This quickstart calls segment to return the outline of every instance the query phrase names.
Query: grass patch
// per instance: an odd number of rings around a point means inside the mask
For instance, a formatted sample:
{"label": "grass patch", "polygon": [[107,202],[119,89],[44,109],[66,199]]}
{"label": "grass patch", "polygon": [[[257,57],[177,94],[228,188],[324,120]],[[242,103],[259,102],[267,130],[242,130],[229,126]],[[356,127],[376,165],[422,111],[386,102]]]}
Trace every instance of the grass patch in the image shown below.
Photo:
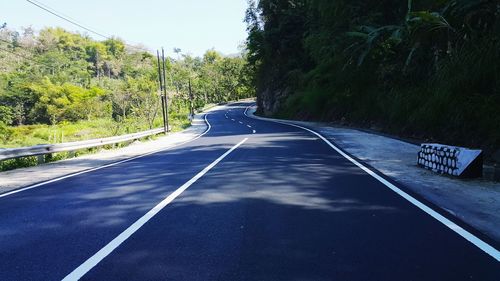
{"label": "grass patch", "polygon": [[[41,124],[10,127],[0,122],[0,148],[11,148],[31,146],[41,144],[52,144],[108,137],[127,134],[146,130],[150,129],[149,126],[137,119],[129,119],[124,122],[118,122],[112,119],[98,119],[89,121],[81,121],[73,123],[62,123],[55,125],[47,125]],[[107,145],[102,147],[85,149],[72,152],[67,152],[48,154],[44,156],[44,161],[47,163],[75,157],[87,154],[96,153],[103,149],[112,149],[124,147],[130,144],[130,142],[125,142],[112,145]],[[18,168],[36,166],[38,163],[38,157],[34,156],[32,157],[25,157],[0,161],[0,171],[5,171]],[[177,112],[173,112],[169,114],[169,124],[172,132],[182,131],[190,126],[190,122],[188,118],[189,111],[187,109]],[[154,128],[158,128],[163,126],[163,121],[160,117],[154,121]],[[141,140],[155,139],[156,136],[142,138]]]}

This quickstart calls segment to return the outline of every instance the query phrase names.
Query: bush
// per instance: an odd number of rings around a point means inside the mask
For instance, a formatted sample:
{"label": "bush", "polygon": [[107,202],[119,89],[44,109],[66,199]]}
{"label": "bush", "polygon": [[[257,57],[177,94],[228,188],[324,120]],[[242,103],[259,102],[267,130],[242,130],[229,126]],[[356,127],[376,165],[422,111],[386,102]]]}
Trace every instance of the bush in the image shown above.
{"label": "bush", "polygon": [[13,134],[13,130],[7,126],[4,122],[0,121],[0,140],[1,140],[3,144],[5,144],[11,140]]}

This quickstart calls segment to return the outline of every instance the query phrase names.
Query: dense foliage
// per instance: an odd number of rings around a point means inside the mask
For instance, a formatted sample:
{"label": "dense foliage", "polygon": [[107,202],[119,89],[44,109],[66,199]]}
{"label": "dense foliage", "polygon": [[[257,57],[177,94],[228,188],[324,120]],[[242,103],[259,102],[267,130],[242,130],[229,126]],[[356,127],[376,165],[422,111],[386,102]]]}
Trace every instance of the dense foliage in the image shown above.
{"label": "dense foliage", "polygon": [[[125,133],[160,126],[161,118],[156,56],[135,46],[129,46],[119,39],[110,39],[103,41],[96,41],[85,35],[71,33],[59,28],[47,28],[35,33],[31,28],[25,28],[21,33],[4,27],[0,29],[0,146],[14,146],[98,137]],[[250,69],[242,56],[225,57],[213,50],[209,50],[202,58],[183,55],[176,58],[167,60],[167,86],[170,116],[174,125],[186,124],[189,105],[188,84],[191,79],[194,107],[252,96]]]}
{"label": "dense foliage", "polygon": [[260,0],[250,1],[246,16],[248,27],[248,59],[256,73],[254,82],[258,90],[257,96],[260,110],[268,114],[337,121],[351,125],[378,128],[394,133],[422,139],[426,138],[461,145],[481,146],[490,150],[500,147],[500,29],[498,0],[426,0],[422,1],[380,0],[375,1],[357,0]]}

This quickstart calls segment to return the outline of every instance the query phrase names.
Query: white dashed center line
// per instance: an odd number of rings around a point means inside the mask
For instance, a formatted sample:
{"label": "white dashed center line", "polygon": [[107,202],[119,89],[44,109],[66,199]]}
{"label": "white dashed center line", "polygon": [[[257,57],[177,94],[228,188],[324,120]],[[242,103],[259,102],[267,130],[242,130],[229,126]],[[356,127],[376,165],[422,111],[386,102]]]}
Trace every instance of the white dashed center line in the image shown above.
{"label": "white dashed center line", "polygon": [[251,128],[251,125],[245,125],[249,128]]}

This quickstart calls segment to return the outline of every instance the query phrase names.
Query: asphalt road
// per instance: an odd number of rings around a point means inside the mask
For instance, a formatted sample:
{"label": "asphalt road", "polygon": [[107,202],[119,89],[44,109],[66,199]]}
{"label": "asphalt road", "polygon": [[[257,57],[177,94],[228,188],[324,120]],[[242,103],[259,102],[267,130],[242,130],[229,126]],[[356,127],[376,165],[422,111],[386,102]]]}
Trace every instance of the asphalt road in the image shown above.
{"label": "asphalt road", "polygon": [[334,150],[317,136],[300,128],[249,118],[243,114],[249,103],[233,104],[206,116],[212,128],[203,136],[179,147],[62,180],[0,198],[0,280],[73,280],[80,277],[84,280],[364,280],[500,280],[500,262],[444,224],[405,199]]}

